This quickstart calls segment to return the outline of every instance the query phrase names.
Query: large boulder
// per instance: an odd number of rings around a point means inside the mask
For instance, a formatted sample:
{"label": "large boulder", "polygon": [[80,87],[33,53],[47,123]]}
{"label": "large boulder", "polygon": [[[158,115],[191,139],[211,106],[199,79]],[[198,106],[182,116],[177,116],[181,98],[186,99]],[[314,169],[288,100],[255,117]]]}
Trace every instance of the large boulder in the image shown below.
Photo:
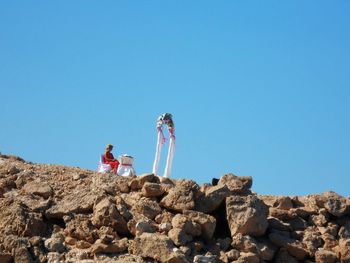
{"label": "large boulder", "polygon": [[162,212],[162,210],[158,203],[157,202],[150,199],[146,198],[143,197],[136,202],[133,207],[133,211],[134,211],[145,216],[146,217],[153,220],[154,218]]}
{"label": "large boulder", "polygon": [[324,204],[325,209],[331,214],[337,217],[340,217],[350,213],[350,200],[347,199],[333,192],[327,192],[322,195],[326,197],[326,200]]}
{"label": "large boulder", "polygon": [[[67,244],[67,240],[71,240],[68,242],[73,244],[80,240],[88,242],[92,244],[93,244],[98,237],[98,232],[94,225],[92,223],[89,216],[83,215],[77,215],[73,218],[70,218],[66,223],[66,227],[64,230],[66,238],[67,236],[66,242]],[[104,227],[100,227],[100,229],[102,228]]]}
{"label": "large boulder", "polygon": [[157,183],[147,182],[143,185],[142,190],[142,192],[143,196],[148,197],[158,197],[163,195],[165,191],[162,187],[162,185]]}
{"label": "large boulder", "polygon": [[201,229],[201,235],[200,235],[204,240],[209,241],[212,239],[215,231],[216,225],[216,220],[213,216],[203,213],[195,211],[194,211],[187,210],[183,212],[183,215],[187,216],[189,219],[195,222],[200,225]]}
{"label": "large boulder", "polygon": [[40,196],[44,198],[48,198],[54,194],[52,187],[47,183],[38,181],[33,181],[33,182],[26,183],[23,188],[26,193]]}
{"label": "large boulder", "polygon": [[226,185],[231,192],[231,193],[236,194],[248,194],[250,193],[250,189],[252,186],[252,177],[248,176],[237,176],[231,173],[227,174],[226,174],[219,179],[218,185]]}
{"label": "large boulder", "polygon": [[2,208],[0,211],[0,228],[1,232],[5,235],[16,235],[24,237],[40,236],[45,235],[47,226],[44,222],[41,214],[32,212],[27,206],[22,203],[18,202],[2,202],[0,204]]}
{"label": "large boulder", "polygon": [[293,210],[285,210],[273,207],[269,207],[269,216],[274,217],[280,220],[284,221],[288,221],[292,220],[298,216],[298,214]]}
{"label": "large boulder", "polygon": [[320,248],[322,248],[324,243],[320,232],[316,229],[318,228],[308,227],[303,233],[302,242],[306,247],[307,248],[309,253],[312,257],[314,256],[316,251]]}
{"label": "large boulder", "polygon": [[267,205],[271,207],[275,207],[280,209],[287,210],[291,209],[294,207],[293,202],[291,198],[287,196],[280,196],[262,195],[258,195],[259,199],[261,199]]}
{"label": "large boulder", "polygon": [[114,203],[110,198],[104,198],[99,202],[94,205],[93,211],[93,215],[91,220],[93,225],[98,228],[102,226],[109,226],[119,233],[124,234],[128,234],[129,232],[127,226],[127,222],[119,212]]}
{"label": "large boulder", "polygon": [[166,196],[161,200],[160,204],[164,207],[172,211],[181,212],[185,210],[194,210],[195,206],[195,201],[199,193],[199,187],[194,181],[188,180],[180,180],[175,187],[171,188]]}
{"label": "large boulder", "polygon": [[243,235],[260,236],[264,235],[268,225],[267,217],[268,213],[268,207],[255,195],[249,195],[245,196],[231,196],[226,199],[226,211],[228,224],[231,232],[231,237],[239,233]]}
{"label": "large boulder", "polygon": [[78,188],[70,194],[64,195],[62,199],[56,201],[56,204],[46,211],[46,217],[54,219],[60,219],[66,215],[70,215],[76,213],[78,214],[91,213],[93,209],[94,204],[97,197],[96,193],[95,193],[89,189],[82,188]]}
{"label": "large boulder", "polygon": [[[0,253],[4,253],[4,251],[10,251],[12,255],[15,263],[19,262],[20,263],[34,263],[34,261],[31,254],[28,250],[30,246],[29,240],[26,238],[20,237],[13,235],[6,235],[5,237],[1,237],[0,248]],[[5,259],[7,258],[6,256]]]}
{"label": "large boulder", "polygon": [[209,186],[209,187],[205,189],[204,193],[197,198],[196,206],[196,210],[205,213],[211,213],[218,209],[221,205],[225,199],[227,197],[231,195],[231,192],[227,186],[228,185],[218,185],[214,186]]}
{"label": "large boulder", "polygon": [[168,235],[173,242],[178,246],[182,246],[193,240],[193,237],[200,236],[202,232],[201,231],[201,227],[198,223],[193,220],[188,216],[181,214],[176,214],[172,220],[172,227],[173,227],[168,233]]}
{"label": "large boulder", "polygon": [[138,190],[142,189],[144,185],[146,182],[155,183],[159,184],[160,182],[160,178],[155,175],[151,173],[147,173],[149,174],[143,174],[132,179],[129,183],[130,188],[133,190]]}
{"label": "large boulder", "polygon": [[17,200],[27,207],[30,210],[37,213],[44,214],[47,209],[49,209],[52,204],[52,202],[51,198],[47,199],[45,199],[42,197],[37,195],[29,194],[24,194],[17,197]]}

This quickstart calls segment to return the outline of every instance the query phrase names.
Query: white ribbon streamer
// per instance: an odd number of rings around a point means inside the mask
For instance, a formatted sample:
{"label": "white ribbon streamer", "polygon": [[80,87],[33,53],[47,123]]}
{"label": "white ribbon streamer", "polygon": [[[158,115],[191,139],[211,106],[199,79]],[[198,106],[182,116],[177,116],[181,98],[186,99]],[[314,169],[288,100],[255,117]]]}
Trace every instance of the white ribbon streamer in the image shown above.
{"label": "white ribbon streamer", "polygon": [[160,116],[157,120],[157,129],[158,133],[156,150],[155,159],[153,165],[152,173],[156,175],[158,175],[159,164],[161,155],[161,151],[163,146],[165,142],[165,139],[162,128],[165,123],[168,127],[168,128],[170,135],[170,139],[168,152],[165,169],[163,177],[167,178],[170,177],[175,149],[174,123],[173,123],[172,119],[172,115],[168,113],[165,113]]}
{"label": "white ribbon streamer", "polygon": [[174,155],[175,149],[175,138],[171,136],[169,146],[167,159],[166,163],[165,170],[163,177],[168,178],[170,177],[172,167],[172,163]]}
{"label": "white ribbon streamer", "polygon": [[157,175],[158,171],[159,165],[160,160],[161,152],[163,145],[164,137],[162,131],[160,129],[162,128],[158,129],[158,136],[156,150],[155,160],[154,161],[152,173],[156,175]]}

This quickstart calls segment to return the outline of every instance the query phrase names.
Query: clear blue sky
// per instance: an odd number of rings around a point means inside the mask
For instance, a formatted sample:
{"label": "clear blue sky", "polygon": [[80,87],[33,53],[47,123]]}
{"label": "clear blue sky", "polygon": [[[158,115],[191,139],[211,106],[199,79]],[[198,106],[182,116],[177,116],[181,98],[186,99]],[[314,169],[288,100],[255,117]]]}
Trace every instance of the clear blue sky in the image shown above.
{"label": "clear blue sky", "polygon": [[[138,173],[151,172],[156,144],[155,120],[161,113],[168,112],[173,114],[176,127],[177,144],[172,173],[174,178],[190,178],[201,184],[228,172],[253,176],[253,191],[262,194],[301,195],[333,190],[347,197],[350,193],[350,1],[343,0],[335,1],[311,0],[279,1],[156,1],[0,1],[0,89],[1,93],[0,134],[0,151],[5,154],[13,154],[36,163],[54,163],[91,169],[96,169],[99,157],[107,143],[115,144],[114,154],[128,153],[135,156],[135,168]],[[165,165],[166,147],[163,152],[162,167]]]}

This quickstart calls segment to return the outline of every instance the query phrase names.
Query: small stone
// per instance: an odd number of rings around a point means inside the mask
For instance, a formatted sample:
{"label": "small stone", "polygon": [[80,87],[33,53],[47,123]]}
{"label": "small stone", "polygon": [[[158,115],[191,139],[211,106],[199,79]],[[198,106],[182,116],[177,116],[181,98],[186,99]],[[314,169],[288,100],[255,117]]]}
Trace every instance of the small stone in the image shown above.
{"label": "small stone", "polygon": [[13,175],[19,173],[20,171],[17,167],[13,165],[14,166],[12,166],[8,169],[7,173]]}
{"label": "small stone", "polygon": [[217,263],[218,261],[217,262],[217,257],[215,256],[210,256],[196,255],[194,258],[193,263]]}
{"label": "small stone", "polygon": [[317,250],[315,254],[315,259],[317,263],[333,263],[337,261],[337,256],[334,252],[326,250]]}
{"label": "small stone", "polygon": [[158,226],[159,231],[163,232],[167,232],[171,230],[172,226],[170,223],[163,223]]}
{"label": "small stone", "polygon": [[147,182],[143,185],[142,192],[143,196],[148,197],[158,197],[163,195],[164,191],[164,189],[160,186],[162,185],[155,183]]}
{"label": "small stone", "polygon": [[86,249],[91,247],[91,244],[90,243],[83,240],[79,240],[76,244],[76,247],[80,249]]}
{"label": "small stone", "polygon": [[76,244],[77,242],[77,240],[76,239],[69,236],[65,238],[65,243],[69,245],[73,245],[72,246]]}
{"label": "small stone", "polygon": [[65,251],[65,247],[63,243],[63,238],[53,237],[46,240],[45,241],[45,246],[48,250],[52,252],[56,252],[61,253]]}
{"label": "small stone", "polygon": [[235,249],[231,249],[230,251],[226,252],[227,257],[229,261],[233,261],[238,259],[240,255],[240,252],[239,251]]}

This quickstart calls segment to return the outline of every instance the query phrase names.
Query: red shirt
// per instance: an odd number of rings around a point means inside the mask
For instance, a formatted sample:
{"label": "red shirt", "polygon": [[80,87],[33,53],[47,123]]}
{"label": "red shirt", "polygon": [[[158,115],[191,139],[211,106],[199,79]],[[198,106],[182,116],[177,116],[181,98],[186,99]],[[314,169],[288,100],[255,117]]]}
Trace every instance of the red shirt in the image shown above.
{"label": "red shirt", "polygon": [[106,163],[106,162],[114,160],[114,157],[112,153],[110,152],[108,152],[102,155],[102,163]]}

